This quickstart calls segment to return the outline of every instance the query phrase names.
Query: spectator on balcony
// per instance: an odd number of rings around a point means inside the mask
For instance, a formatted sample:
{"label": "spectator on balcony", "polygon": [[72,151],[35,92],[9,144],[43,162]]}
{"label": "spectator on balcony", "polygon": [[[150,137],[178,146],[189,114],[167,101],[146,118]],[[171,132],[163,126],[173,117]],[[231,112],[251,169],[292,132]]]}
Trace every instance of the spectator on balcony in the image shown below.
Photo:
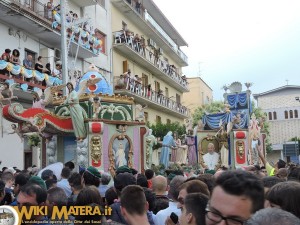
{"label": "spectator on balcony", "polygon": [[62,69],[61,64],[60,62],[57,62],[55,67],[52,72],[52,76],[57,78],[62,79],[62,75],[61,77],[62,73]]}
{"label": "spectator on balcony", "polygon": [[45,10],[45,18],[46,18],[52,21],[52,12],[54,8],[52,1],[51,1],[47,3]]}
{"label": "spectator on balcony", "polygon": [[131,0],[127,0],[128,3],[131,4]]}
{"label": "spectator on balcony", "polygon": [[159,58],[160,53],[159,55],[159,50],[155,48],[153,49],[154,53],[154,65],[158,67],[159,66],[158,62]]}
{"label": "spectator on balcony", "polygon": [[15,49],[14,49],[10,58],[10,62],[16,65],[20,65],[21,63],[19,58],[20,54],[19,50]]}
{"label": "spectator on balcony", "polygon": [[131,70],[129,68],[128,71],[123,74],[124,76],[124,81],[126,85],[129,81],[130,84],[132,76],[131,74]]}
{"label": "spectator on balcony", "polygon": [[152,90],[151,85],[150,83],[147,87],[147,95],[149,99],[151,96]]}
{"label": "spectator on balcony", "polygon": [[33,68],[32,55],[28,54],[27,56],[23,61],[23,65],[26,69],[33,70]]}
{"label": "spectator on balcony", "polygon": [[160,89],[159,88],[158,95],[158,99],[157,97],[158,103],[162,103],[161,102],[163,95],[163,91]]}
{"label": "spectator on balcony", "polygon": [[10,56],[11,50],[9,49],[5,49],[5,51],[1,56],[1,60],[3,60],[7,62],[10,62],[11,54]]}
{"label": "spectator on balcony", "polygon": [[136,34],[135,35],[133,39],[133,46],[134,46],[136,51],[139,52],[140,50],[140,37],[138,33]]}
{"label": "spectator on balcony", "polygon": [[117,89],[124,89],[125,87],[125,81],[124,76],[125,75],[121,74],[117,82],[116,90]]}
{"label": "spectator on balcony", "polygon": [[141,11],[141,1],[139,0],[137,0],[135,6],[136,11],[140,14],[141,13],[140,9]]}
{"label": "spectator on balcony", "polygon": [[42,56],[39,56],[37,62],[35,63],[35,67],[34,67],[36,71],[41,72],[39,73],[43,73],[43,68],[44,70],[43,65],[41,60],[42,58]]}
{"label": "spectator on balcony", "polygon": [[146,41],[143,35],[141,35],[140,42],[140,50],[142,50],[142,54],[145,58],[146,54],[146,50],[145,52],[146,48]]}

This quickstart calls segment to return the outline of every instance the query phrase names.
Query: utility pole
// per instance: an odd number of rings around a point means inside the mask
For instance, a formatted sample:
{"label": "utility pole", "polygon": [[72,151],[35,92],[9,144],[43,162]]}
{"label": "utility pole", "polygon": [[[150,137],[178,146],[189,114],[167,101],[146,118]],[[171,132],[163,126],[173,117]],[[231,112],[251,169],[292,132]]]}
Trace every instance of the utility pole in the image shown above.
{"label": "utility pole", "polygon": [[[64,0],[60,0],[60,5],[61,27],[61,52],[62,70],[62,80],[63,84],[66,84],[68,81],[68,61],[67,42],[66,21],[66,1]],[[66,88],[63,89],[63,94],[66,95]]]}

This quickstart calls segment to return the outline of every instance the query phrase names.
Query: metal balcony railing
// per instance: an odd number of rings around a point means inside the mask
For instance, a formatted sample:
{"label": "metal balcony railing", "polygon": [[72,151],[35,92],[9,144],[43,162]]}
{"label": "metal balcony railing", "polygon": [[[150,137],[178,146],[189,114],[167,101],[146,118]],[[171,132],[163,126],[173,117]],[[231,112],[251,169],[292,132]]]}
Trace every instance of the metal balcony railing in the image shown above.
{"label": "metal balcony railing", "polygon": [[184,106],[180,103],[175,101],[170,98],[163,95],[162,91],[156,92],[154,89],[153,91],[150,85],[146,86],[136,80],[137,79],[125,77],[121,78],[115,77],[114,80],[115,87],[115,91],[120,90],[125,90],[141,97],[148,101],[150,101],[168,109],[172,111],[174,111],[188,117],[190,113],[188,108]]}
{"label": "metal balcony railing", "polygon": [[[117,44],[121,43],[125,44],[132,49],[138,53],[138,54],[149,62],[156,67],[167,76],[169,77],[175,82],[179,84],[183,87],[188,90],[188,86],[187,79],[176,71],[176,68],[172,65],[171,65],[165,60],[161,59],[161,55],[158,52],[158,50],[152,51],[143,46],[142,42],[137,42],[135,41],[133,36],[128,36],[125,31],[116,31],[118,32],[113,32],[114,39],[114,43]],[[144,42],[146,41],[145,39]]]}

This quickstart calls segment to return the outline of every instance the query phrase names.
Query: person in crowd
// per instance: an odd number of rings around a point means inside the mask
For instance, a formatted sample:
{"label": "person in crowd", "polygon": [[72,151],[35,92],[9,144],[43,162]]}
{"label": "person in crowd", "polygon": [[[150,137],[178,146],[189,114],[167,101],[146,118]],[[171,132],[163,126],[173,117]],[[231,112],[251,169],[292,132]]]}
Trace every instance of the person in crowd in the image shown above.
{"label": "person in crowd", "polygon": [[[53,210],[53,207],[56,206],[60,211],[62,208],[62,207],[67,205],[67,197],[65,192],[62,188],[58,187],[56,187],[49,189],[47,192],[46,206],[48,207],[48,217],[51,218]],[[55,220],[60,220],[59,218],[55,218]]]}
{"label": "person in crowd", "polygon": [[71,174],[71,175],[68,179],[69,185],[71,188],[72,193],[70,197],[68,199],[68,206],[75,205],[75,203],[77,199],[78,195],[83,188],[83,186],[81,180],[81,175],[79,173],[75,172]]}
{"label": "person in crowd", "polygon": [[[46,189],[45,189],[38,185],[33,183],[28,183],[22,187],[19,194],[17,198],[18,205],[19,207],[26,206],[45,206],[47,198],[47,194]],[[43,225],[49,224],[47,222],[43,224],[43,221],[47,221],[48,220],[47,216],[41,215],[35,215],[35,213],[32,213],[30,218],[22,218],[22,220],[26,223],[26,220],[28,220],[27,222],[29,222],[34,220],[38,222],[38,224]],[[41,181],[43,181],[42,178]]]}
{"label": "person in crowd", "polygon": [[163,210],[160,210],[156,215],[156,224],[165,224],[165,223],[167,219],[171,214],[173,212],[179,217],[181,213],[180,211],[181,210],[177,208],[177,203],[179,192],[179,186],[187,179],[182,176],[178,175],[180,176],[175,176],[170,183],[170,189],[168,193],[168,196],[170,200],[169,203],[169,207]]}
{"label": "person in crowd", "polygon": [[[1,203],[3,206],[3,204],[8,205],[12,203],[13,201],[13,187],[15,180],[13,173],[9,172],[4,172],[1,177],[1,179],[5,184],[5,194],[4,198]],[[5,171],[7,171],[6,169]]]}
{"label": "person in crowd", "polygon": [[192,180],[184,182],[179,188],[179,191],[177,207],[181,210],[184,203],[184,200],[187,194],[196,193],[201,193],[209,197],[210,195],[210,193],[206,184],[203,182],[199,180]]}
{"label": "person in crowd", "polygon": [[69,184],[68,179],[69,178],[71,174],[71,170],[67,167],[64,167],[62,170],[61,174],[61,178],[63,178],[58,182],[57,183],[57,187],[58,187],[62,188],[65,192],[67,197],[69,197],[71,194],[72,193],[71,188]]}
{"label": "person in crowd", "polygon": [[112,205],[115,201],[116,200],[118,200],[118,196],[116,191],[114,187],[110,187],[105,193],[105,205],[108,206]]}
{"label": "person in crowd", "polygon": [[155,204],[156,198],[155,194],[151,189],[144,187],[143,188],[147,203],[148,203],[147,216],[148,220],[150,224],[150,225],[154,225],[156,220],[156,216],[153,212],[153,211],[155,208]]}
{"label": "person in crowd", "polygon": [[265,166],[261,166],[261,169],[260,167],[261,172],[265,174],[265,176],[268,176],[267,170],[266,170]]}
{"label": "person in crowd", "polygon": [[52,188],[58,187],[57,186],[57,179],[51,178],[53,179],[47,179],[45,182],[47,189],[48,190]]}
{"label": "person in crowd", "polygon": [[47,169],[43,171],[41,175],[41,178],[45,181],[49,179],[53,179],[54,174],[52,170],[48,169]]}
{"label": "person in crowd", "polygon": [[152,169],[148,169],[145,171],[145,175],[147,179],[148,184],[148,188],[152,189],[152,180],[154,176],[154,171]]}
{"label": "person in crowd", "polygon": [[216,185],[213,190],[209,203],[206,209],[206,225],[212,225],[219,224],[223,221],[229,224],[242,224],[250,218],[252,214],[264,207],[264,189],[261,180],[254,175],[245,171],[237,170],[235,171],[226,171],[221,174],[216,180]]}
{"label": "person in crowd", "polygon": [[262,180],[264,188],[265,193],[267,193],[269,190],[271,188],[278,183],[283,182],[283,180],[275,176],[269,176],[262,178]]}
{"label": "person in crowd", "polygon": [[114,177],[114,186],[118,196],[118,200],[111,205],[112,210],[112,214],[109,218],[113,221],[125,224],[128,224],[123,215],[120,208],[121,204],[120,201],[122,190],[129,185],[136,185],[136,178],[130,173],[126,172],[124,173],[120,173]]}
{"label": "person in crowd", "polygon": [[14,201],[9,205],[13,206],[17,206],[17,197],[22,187],[29,181],[30,175],[27,173],[22,172],[20,173],[15,177],[14,186],[13,192],[15,197],[16,197]]}
{"label": "person in crowd", "polygon": [[258,151],[258,154],[266,169],[268,174],[268,176],[275,176],[280,168],[285,168],[286,166],[286,162],[280,159],[276,162],[275,167],[272,167],[267,161],[264,156],[262,152],[260,151]]}
{"label": "person in crowd", "polygon": [[294,215],[288,212],[281,209],[275,208],[266,208],[258,211],[244,224],[247,225],[265,225],[269,224],[276,225],[300,225],[300,219],[298,218]]}
{"label": "person in crowd", "polygon": [[33,60],[32,55],[28,54],[27,56],[23,61],[23,65],[26,69],[33,70],[34,69],[32,60],[32,58]]}
{"label": "person in crowd", "polygon": [[4,53],[1,55],[1,60],[3,60],[7,62],[10,62],[11,54],[10,56],[11,50],[9,49],[5,49]]}
{"label": "person in crowd", "polygon": [[295,181],[300,182],[300,167],[294,167],[292,168],[291,168],[287,178],[289,181]]}
{"label": "person in crowd", "polygon": [[64,166],[64,167],[68,167],[71,171],[72,172],[75,167],[75,164],[71,161],[69,161],[65,163]]}
{"label": "person in crowd", "polygon": [[287,181],[285,182],[281,182],[275,185],[267,192],[266,196],[266,200],[267,200],[265,204],[266,207],[272,207],[280,208],[293,214],[299,218],[300,218],[300,184],[299,182],[291,181]]}
{"label": "person in crowd", "polygon": [[150,225],[150,224],[147,217],[147,212],[148,204],[143,190],[140,186],[134,185],[130,185],[126,187],[123,189],[120,200],[121,202],[121,211],[122,215],[126,222],[126,224],[133,225],[143,224],[144,225]]}
{"label": "person in crowd", "polygon": [[106,197],[105,196],[105,192],[108,190],[110,181],[111,181],[111,176],[107,173],[102,173],[101,176],[101,182],[99,186],[99,191],[102,198]]}
{"label": "person in crowd", "polygon": [[137,185],[141,186],[142,187],[148,188],[148,184],[146,176],[142,174],[138,174],[137,177]]}
{"label": "person in crowd", "polygon": [[32,176],[28,179],[30,180],[26,183],[29,184],[35,184],[39,186],[45,190],[47,190],[47,187],[44,180],[43,181],[40,177],[36,176]]}
{"label": "person in crowd", "polygon": [[1,179],[0,181],[0,205],[3,205],[3,203],[2,203],[5,196],[5,184]]}
{"label": "person in crowd", "polygon": [[12,64],[19,65],[21,64],[19,57],[20,57],[20,53],[19,50],[15,49],[12,51],[12,53],[10,59],[10,61]]}
{"label": "person in crowd", "polygon": [[97,169],[91,166],[85,170],[85,171],[82,176],[82,185],[85,186],[89,186],[93,185],[98,188],[100,184],[101,175]]}
{"label": "person in crowd", "polygon": [[161,210],[165,209],[169,207],[169,199],[167,196],[168,188],[169,188],[166,177],[160,175],[155,177],[152,180],[152,189],[153,191],[156,195],[155,209],[153,211],[154,215],[155,214]]}
{"label": "person in crowd", "polygon": [[280,168],[277,173],[276,176],[281,179],[286,180],[287,180],[288,174],[288,169],[286,168]]}
{"label": "person in crowd", "polygon": [[204,225],[205,223],[205,219],[206,211],[205,211],[208,201],[209,200],[207,195],[200,193],[190,193],[192,194],[187,194],[185,198],[184,197],[184,202],[182,206],[182,210],[181,215],[179,218],[179,224],[182,225]]}
{"label": "person in crowd", "polygon": [[210,195],[211,195],[213,188],[215,185],[215,177],[211,174],[200,174],[200,176],[199,174],[197,178],[196,176],[196,179],[201,181],[205,183],[207,186],[210,193]]}

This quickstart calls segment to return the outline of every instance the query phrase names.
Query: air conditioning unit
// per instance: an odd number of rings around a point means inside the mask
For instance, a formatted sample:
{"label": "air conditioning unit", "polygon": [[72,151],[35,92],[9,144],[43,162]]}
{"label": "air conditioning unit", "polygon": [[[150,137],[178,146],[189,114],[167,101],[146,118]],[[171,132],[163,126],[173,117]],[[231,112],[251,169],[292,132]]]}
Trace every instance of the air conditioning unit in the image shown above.
{"label": "air conditioning unit", "polygon": [[152,39],[148,39],[148,45],[154,48],[156,48],[156,44]]}
{"label": "air conditioning unit", "polygon": [[55,47],[54,52],[54,61],[57,62],[55,61],[60,61],[61,59],[61,53],[60,49],[56,49]]}
{"label": "air conditioning unit", "polygon": [[158,48],[158,53],[161,55],[163,55],[163,49],[162,48]]}

